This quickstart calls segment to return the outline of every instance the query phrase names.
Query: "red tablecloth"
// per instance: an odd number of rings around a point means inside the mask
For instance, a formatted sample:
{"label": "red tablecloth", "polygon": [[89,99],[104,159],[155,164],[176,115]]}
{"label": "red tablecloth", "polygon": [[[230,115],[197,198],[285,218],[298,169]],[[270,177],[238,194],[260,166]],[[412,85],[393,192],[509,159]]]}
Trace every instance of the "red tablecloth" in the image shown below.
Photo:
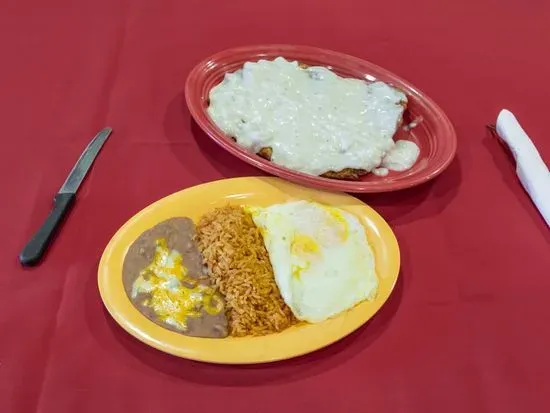
{"label": "red tablecloth", "polygon": [[[550,3],[517,1],[408,1],[296,0],[261,1],[137,0],[51,1],[1,0],[0,5],[0,82],[2,230],[0,285],[0,411],[23,413],[218,411],[237,412],[550,412],[550,233],[518,183],[511,160],[485,128],[504,106],[514,111],[546,159],[550,160],[548,129],[550,54]],[[390,221],[402,248],[402,275],[394,295],[373,321],[350,337],[322,351],[292,361],[248,367],[224,367],[191,362],[165,355],[136,341],[114,323],[102,306],[96,284],[97,261],[110,237],[125,220],[152,201],[180,189],[219,178],[260,174],[257,170],[227,155],[193,127],[182,95],[187,74],[197,61],[224,48],[254,43],[290,43],[315,45],[356,55],[388,68],[415,84],[440,104],[455,124],[459,141],[457,158],[447,171],[432,183],[399,193],[361,197]],[[53,196],[92,135],[107,124],[115,130],[82,188],[76,205],[43,265],[24,271],[16,259],[21,248],[47,214]]]}

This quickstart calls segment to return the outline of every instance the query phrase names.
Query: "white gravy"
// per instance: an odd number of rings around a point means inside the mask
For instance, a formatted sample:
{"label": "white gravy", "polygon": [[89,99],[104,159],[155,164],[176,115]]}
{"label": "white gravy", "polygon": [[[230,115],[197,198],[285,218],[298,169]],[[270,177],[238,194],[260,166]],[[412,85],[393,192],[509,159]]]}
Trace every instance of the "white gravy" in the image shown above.
{"label": "white gravy", "polygon": [[[384,157],[395,145],[392,139],[401,120],[407,98],[404,93],[382,82],[368,83],[359,79],[343,78],[323,67],[300,68],[297,62],[290,62],[280,57],[272,61],[247,62],[239,71],[227,74],[222,82],[211,90],[208,113],[217,126],[227,135],[235,138],[240,145],[255,153],[265,147],[272,147],[272,162],[296,170],[314,175],[320,175],[328,171],[340,171],[346,168],[363,169],[369,172],[380,166]],[[390,162],[385,167],[392,170],[395,163]],[[407,154],[406,160],[414,158]]]}
{"label": "white gravy", "polygon": [[372,173],[377,176],[382,177],[386,176],[389,174],[389,170],[387,168],[383,167],[379,167],[372,170]]}
{"label": "white gravy", "polygon": [[412,167],[418,158],[420,151],[418,146],[414,142],[403,140],[398,140],[390,151],[386,155],[383,159],[381,166],[388,169],[396,171],[403,171]]}

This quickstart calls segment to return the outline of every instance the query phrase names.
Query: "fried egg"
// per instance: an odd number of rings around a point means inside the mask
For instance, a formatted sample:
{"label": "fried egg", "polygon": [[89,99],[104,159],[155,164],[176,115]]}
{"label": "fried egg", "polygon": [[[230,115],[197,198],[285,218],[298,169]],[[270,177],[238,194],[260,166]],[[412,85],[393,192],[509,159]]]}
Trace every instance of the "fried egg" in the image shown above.
{"label": "fried egg", "polygon": [[378,286],[373,253],[369,245],[364,227],[355,216],[341,209],[306,201],[283,203],[264,208],[246,208],[252,215],[254,222],[261,232],[272,264],[277,285],[285,302],[298,319],[313,323],[320,322],[351,308],[363,300],[374,300]]}

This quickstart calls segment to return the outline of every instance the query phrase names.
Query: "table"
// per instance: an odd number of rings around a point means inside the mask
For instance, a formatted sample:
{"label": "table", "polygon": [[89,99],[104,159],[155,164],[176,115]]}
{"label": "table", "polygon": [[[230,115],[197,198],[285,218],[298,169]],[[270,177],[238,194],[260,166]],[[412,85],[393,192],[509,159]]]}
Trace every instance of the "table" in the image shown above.
{"label": "table", "polygon": [[[542,412],[550,410],[550,233],[515,178],[513,163],[485,127],[504,106],[515,113],[549,163],[548,110],[550,59],[548,52],[550,4],[546,2],[471,0],[448,2],[433,0],[374,2],[313,0],[264,2],[248,0],[223,1],[173,0],[18,1],[0,0],[2,166],[1,183],[3,196],[0,289],[0,412],[13,413],[222,411],[227,412]],[[341,51],[372,61],[409,80],[438,102],[455,124],[459,142],[457,158],[445,173],[428,185],[392,194],[363,196],[394,228],[402,249],[402,274],[394,295],[375,319],[350,337],[318,353],[282,363],[244,367],[215,366],[176,359],[138,343],[114,323],[101,304],[96,284],[97,261],[110,237],[127,218],[156,199],[180,189],[219,178],[261,174],[258,170],[224,153],[191,124],[183,94],[186,75],[199,60],[224,48],[255,43],[307,44]],[[44,263],[33,269],[21,269],[16,257],[31,234],[44,219],[53,196],[89,139],[106,124],[115,131],[97,160],[62,231]]]}

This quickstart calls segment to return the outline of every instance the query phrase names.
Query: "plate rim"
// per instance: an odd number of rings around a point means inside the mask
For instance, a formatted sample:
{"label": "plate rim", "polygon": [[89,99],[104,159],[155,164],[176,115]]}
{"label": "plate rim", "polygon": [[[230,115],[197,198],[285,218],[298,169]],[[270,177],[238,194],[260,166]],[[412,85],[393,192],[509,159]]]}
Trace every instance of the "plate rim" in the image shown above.
{"label": "plate rim", "polygon": [[[218,145],[239,159],[263,171],[279,177],[302,185],[335,191],[343,191],[353,193],[377,193],[392,192],[409,188],[420,185],[433,179],[442,173],[454,160],[457,150],[457,137],[455,129],[450,119],[436,102],[408,81],[397,75],[393,72],[364,59],[344,53],[307,45],[275,44],[261,44],[257,45],[241,46],[222,50],[199,61],[188,74],[185,85],[185,98],[188,109],[193,119],[206,135]],[[264,52],[268,57],[270,48],[288,51],[297,49],[306,53],[312,53],[318,55],[322,60],[322,55],[331,55],[338,58],[352,61],[357,64],[365,65],[375,70],[381,71],[406,87],[408,92],[417,100],[424,103],[439,118],[438,123],[444,130],[446,146],[444,159],[436,161],[427,172],[411,175],[413,179],[393,182],[388,184],[359,181],[353,181],[339,180],[310,175],[281,166],[266,160],[255,154],[251,153],[231,140],[210,120],[206,111],[202,106],[202,101],[199,90],[192,86],[218,61],[228,55],[246,52],[252,56]]]}
{"label": "plate rim", "polygon": [[[136,339],[158,350],[178,357],[196,361],[217,364],[236,364],[234,365],[269,363],[293,358],[314,352],[331,345],[343,339],[368,323],[380,311],[394,291],[400,275],[400,248],[396,237],[390,226],[379,213],[362,201],[348,194],[343,194],[308,188],[274,177],[239,177],[213,181],[186,188],[168,195],[148,205],[135,214],[122,225],[112,237],[102,253],[98,268],[98,286],[102,303],[116,323]],[[352,328],[347,329],[341,334],[327,341],[318,343],[302,351],[272,357],[268,355],[260,357],[256,356],[249,359],[228,359],[224,357],[204,357],[204,355],[190,353],[183,355],[181,351],[175,351],[171,346],[156,339],[147,331],[143,331],[118,310],[116,300],[112,298],[110,281],[113,275],[109,270],[108,264],[111,259],[119,242],[123,241],[126,232],[134,226],[147,214],[153,214],[154,210],[173,199],[183,196],[183,193],[207,189],[211,185],[215,186],[225,183],[229,184],[248,181],[252,184],[258,182],[270,184],[275,183],[283,186],[291,186],[311,192],[333,196],[353,201],[352,207],[357,207],[365,211],[360,218],[362,225],[366,215],[376,223],[375,230],[385,233],[380,237],[386,243],[394,261],[390,265],[394,273],[389,280],[391,284],[387,286],[387,294],[376,302],[376,307],[371,315],[364,317]],[[124,291],[127,308],[129,303],[132,308],[131,312],[152,331],[162,331],[164,335],[176,335],[181,340],[192,342],[198,340],[221,342],[225,339],[194,338],[182,335],[163,328],[149,320],[134,308]],[[257,337],[229,338],[233,341],[244,340],[268,341],[276,334]],[[296,330],[298,336],[303,328],[318,329],[323,323],[290,327]],[[129,241],[124,247],[124,253],[121,258],[122,262],[125,254],[133,241]],[[340,315],[345,317],[347,312],[357,311],[359,305]],[[336,323],[340,316],[335,316],[332,323]]]}

